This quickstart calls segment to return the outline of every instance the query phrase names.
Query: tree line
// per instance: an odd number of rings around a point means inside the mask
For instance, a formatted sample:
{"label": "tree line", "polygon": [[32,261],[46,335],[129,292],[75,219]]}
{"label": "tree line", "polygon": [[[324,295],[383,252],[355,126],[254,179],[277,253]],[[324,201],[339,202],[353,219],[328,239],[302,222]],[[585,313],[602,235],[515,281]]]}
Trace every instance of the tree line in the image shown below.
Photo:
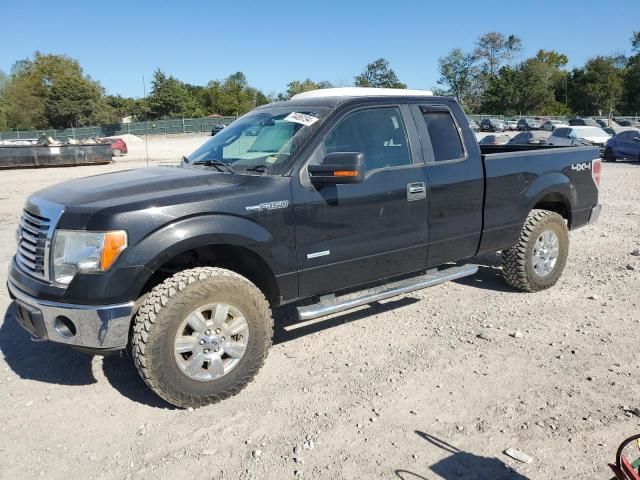
{"label": "tree line", "polygon": [[[69,128],[90,125],[117,123],[124,117],[132,117],[136,120],[202,117],[212,115],[230,116],[243,114],[259,105],[288,99],[300,92],[334,86],[328,81],[315,81],[308,78],[289,82],[284,92],[267,94],[252,86],[241,71],[220,80],[213,80],[204,85],[191,85],[157,68],[152,76],[149,95],[144,98],[133,98],[107,94],[101,84],[85,73],[78,61],[67,56],[35,52],[32,57],[16,62],[8,75],[0,71],[0,130],[19,129]],[[478,37],[472,52],[455,49],[439,59],[439,79],[434,93],[455,96],[468,112],[512,115],[530,113],[549,115],[582,115],[635,114],[640,111],[640,32],[634,32],[631,41],[631,55],[599,56],[588,60],[584,66],[568,70],[568,56],[556,51],[539,50],[534,57],[521,60],[522,42],[516,35],[505,35],[499,32],[490,32]],[[353,80],[354,86],[373,87],[406,88],[386,59],[380,58],[368,64]]]}
{"label": "tree line", "polygon": [[[43,54],[37,51],[32,57],[15,63],[8,76],[0,71],[0,130],[17,129],[25,130],[51,128],[60,129],[90,125],[119,123],[123,117],[131,117],[136,120],[204,117],[211,115],[233,116],[243,114],[260,105],[288,99],[297,93],[332,86],[328,81],[313,81],[309,79],[291,81],[284,92],[268,95],[250,85],[243,72],[237,72],[222,80],[212,80],[203,86],[186,83],[158,69],[154,72],[151,82],[149,95],[144,98],[133,98],[107,94],[99,82],[84,73],[78,61],[64,55]],[[379,59],[366,66],[362,73],[354,78],[354,84],[360,86],[407,88],[399,80],[386,59]]]}
{"label": "tree line", "polygon": [[523,114],[601,116],[621,114],[634,115],[640,112],[640,32],[634,32],[631,39],[631,55],[598,56],[587,60],[584,66],[568,69],[569,58],[563,53],[553,50],[539,50],[534,57],[518,60],[522,47],[522,41],[515,35],[506,35],[499,32],[489,32],[479,37],[475,43],[475,49],[469,53],[455,48],[439,60],[440,78],[435,92],[456,97],[468,112],[511,115]]}

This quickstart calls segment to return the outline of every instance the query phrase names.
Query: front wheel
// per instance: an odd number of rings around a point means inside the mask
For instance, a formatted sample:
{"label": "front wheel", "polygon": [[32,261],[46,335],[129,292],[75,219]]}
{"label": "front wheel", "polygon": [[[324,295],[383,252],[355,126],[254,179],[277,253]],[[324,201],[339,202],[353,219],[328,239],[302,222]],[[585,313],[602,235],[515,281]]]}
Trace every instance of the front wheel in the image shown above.
{"label": "front wheel", "polygon": [[179,272],[154,288],[138,312],[133,327],[132,348],[135,364],[145,383],[164,400],[180,408],[195,407],[217,402],[236,394],[250,382],[263,364],[272,340],[273,322],[267,300],[255,285],[235,272],[219,268],[201,267]]}
{"label": "front wheel", "polygon": [[122,151],[120,149],[116,148],[115,147],[112,151],[112,156],[115,157],[120,157],[122,155]]}
{"label": "front wheel", "polygon": [[556,284],[565,267],[568,255],[569,245],[568,229],[563,217],[554,212],[536,209],[531,211],[523,227],[517,244],[511,248],[503,250],[502,257],[503,277],[509,285],[520,290],[531,292],[547,289]]}

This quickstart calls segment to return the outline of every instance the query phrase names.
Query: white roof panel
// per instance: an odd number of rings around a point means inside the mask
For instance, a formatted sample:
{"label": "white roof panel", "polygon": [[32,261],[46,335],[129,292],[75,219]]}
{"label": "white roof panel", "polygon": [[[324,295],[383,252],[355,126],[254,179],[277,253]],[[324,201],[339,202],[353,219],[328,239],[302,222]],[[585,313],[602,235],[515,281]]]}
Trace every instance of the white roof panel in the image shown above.
{"label": "white roof panel", "polygon": [[304,99],[330,97],[353,97],[376,96],[433,96],[432,91],[422,90],[383,88],[353,87],[342,87],[338,88],[332,88],[313,90],[294,95],[291,99]]}

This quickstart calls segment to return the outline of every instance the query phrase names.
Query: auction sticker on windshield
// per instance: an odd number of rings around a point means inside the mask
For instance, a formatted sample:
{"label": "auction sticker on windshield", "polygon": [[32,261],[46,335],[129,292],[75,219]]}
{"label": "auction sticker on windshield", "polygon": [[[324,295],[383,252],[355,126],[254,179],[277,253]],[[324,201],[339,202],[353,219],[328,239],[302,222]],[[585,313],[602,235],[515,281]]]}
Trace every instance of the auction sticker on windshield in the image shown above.
{"label": "auction sticker on windshield", "polygon": [[288,116],[284,118],[284,120],[301,124],[305,126],[311,126],[320,119],[311,115],[295,112],[291,112]]}

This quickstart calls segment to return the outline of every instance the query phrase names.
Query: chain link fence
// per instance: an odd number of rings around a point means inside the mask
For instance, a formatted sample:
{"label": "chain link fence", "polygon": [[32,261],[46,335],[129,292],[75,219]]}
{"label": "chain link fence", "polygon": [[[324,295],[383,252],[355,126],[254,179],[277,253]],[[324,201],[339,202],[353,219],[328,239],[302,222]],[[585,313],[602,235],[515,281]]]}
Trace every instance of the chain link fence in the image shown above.
{"label": "chain link fence", "polygon": [[184,134],[195,133],[210,133],[214,125],[223,124],[227,125],[237,119],[235,116],[222,117],[189,118],[140,122],[71,128],[62,130],[48,129],[23,131],[17,130],[5,132],[0,132],[0,140],[31,139],[36,139],[43,135],[50,136],[57,140],[65,141],[70,138],[83,139],[94,136],[101,137],[106,137],[130,134],[139,136],[152,135]]}
{"label": "chain link fence", "polygon": [[[85,139],[93,136],[106,137],[130,134],[138,136],[199,133],[210,133],[214,125],[223,124],[227,125],[237,119],[235,116],[221,117],[188,118],[117,124],[72,128],[61,130],[50,129],[22,131],[18,130],[0,132],[0,140],[31,139],[36,139],[43,135],[50,136],[57,140],[65,141],[70,138],[79,139]],[[469,114],[468,118],[478,122],[486,118],[495,118],[503,120],[510,119],[517,120],[521,118],[540,118],[565,121],[568,117],[560,116],[525,115],[514,116],[479,114]],[[630,117],[615,117],[620,120],[639,121],[640,117],[628,116]]]}

